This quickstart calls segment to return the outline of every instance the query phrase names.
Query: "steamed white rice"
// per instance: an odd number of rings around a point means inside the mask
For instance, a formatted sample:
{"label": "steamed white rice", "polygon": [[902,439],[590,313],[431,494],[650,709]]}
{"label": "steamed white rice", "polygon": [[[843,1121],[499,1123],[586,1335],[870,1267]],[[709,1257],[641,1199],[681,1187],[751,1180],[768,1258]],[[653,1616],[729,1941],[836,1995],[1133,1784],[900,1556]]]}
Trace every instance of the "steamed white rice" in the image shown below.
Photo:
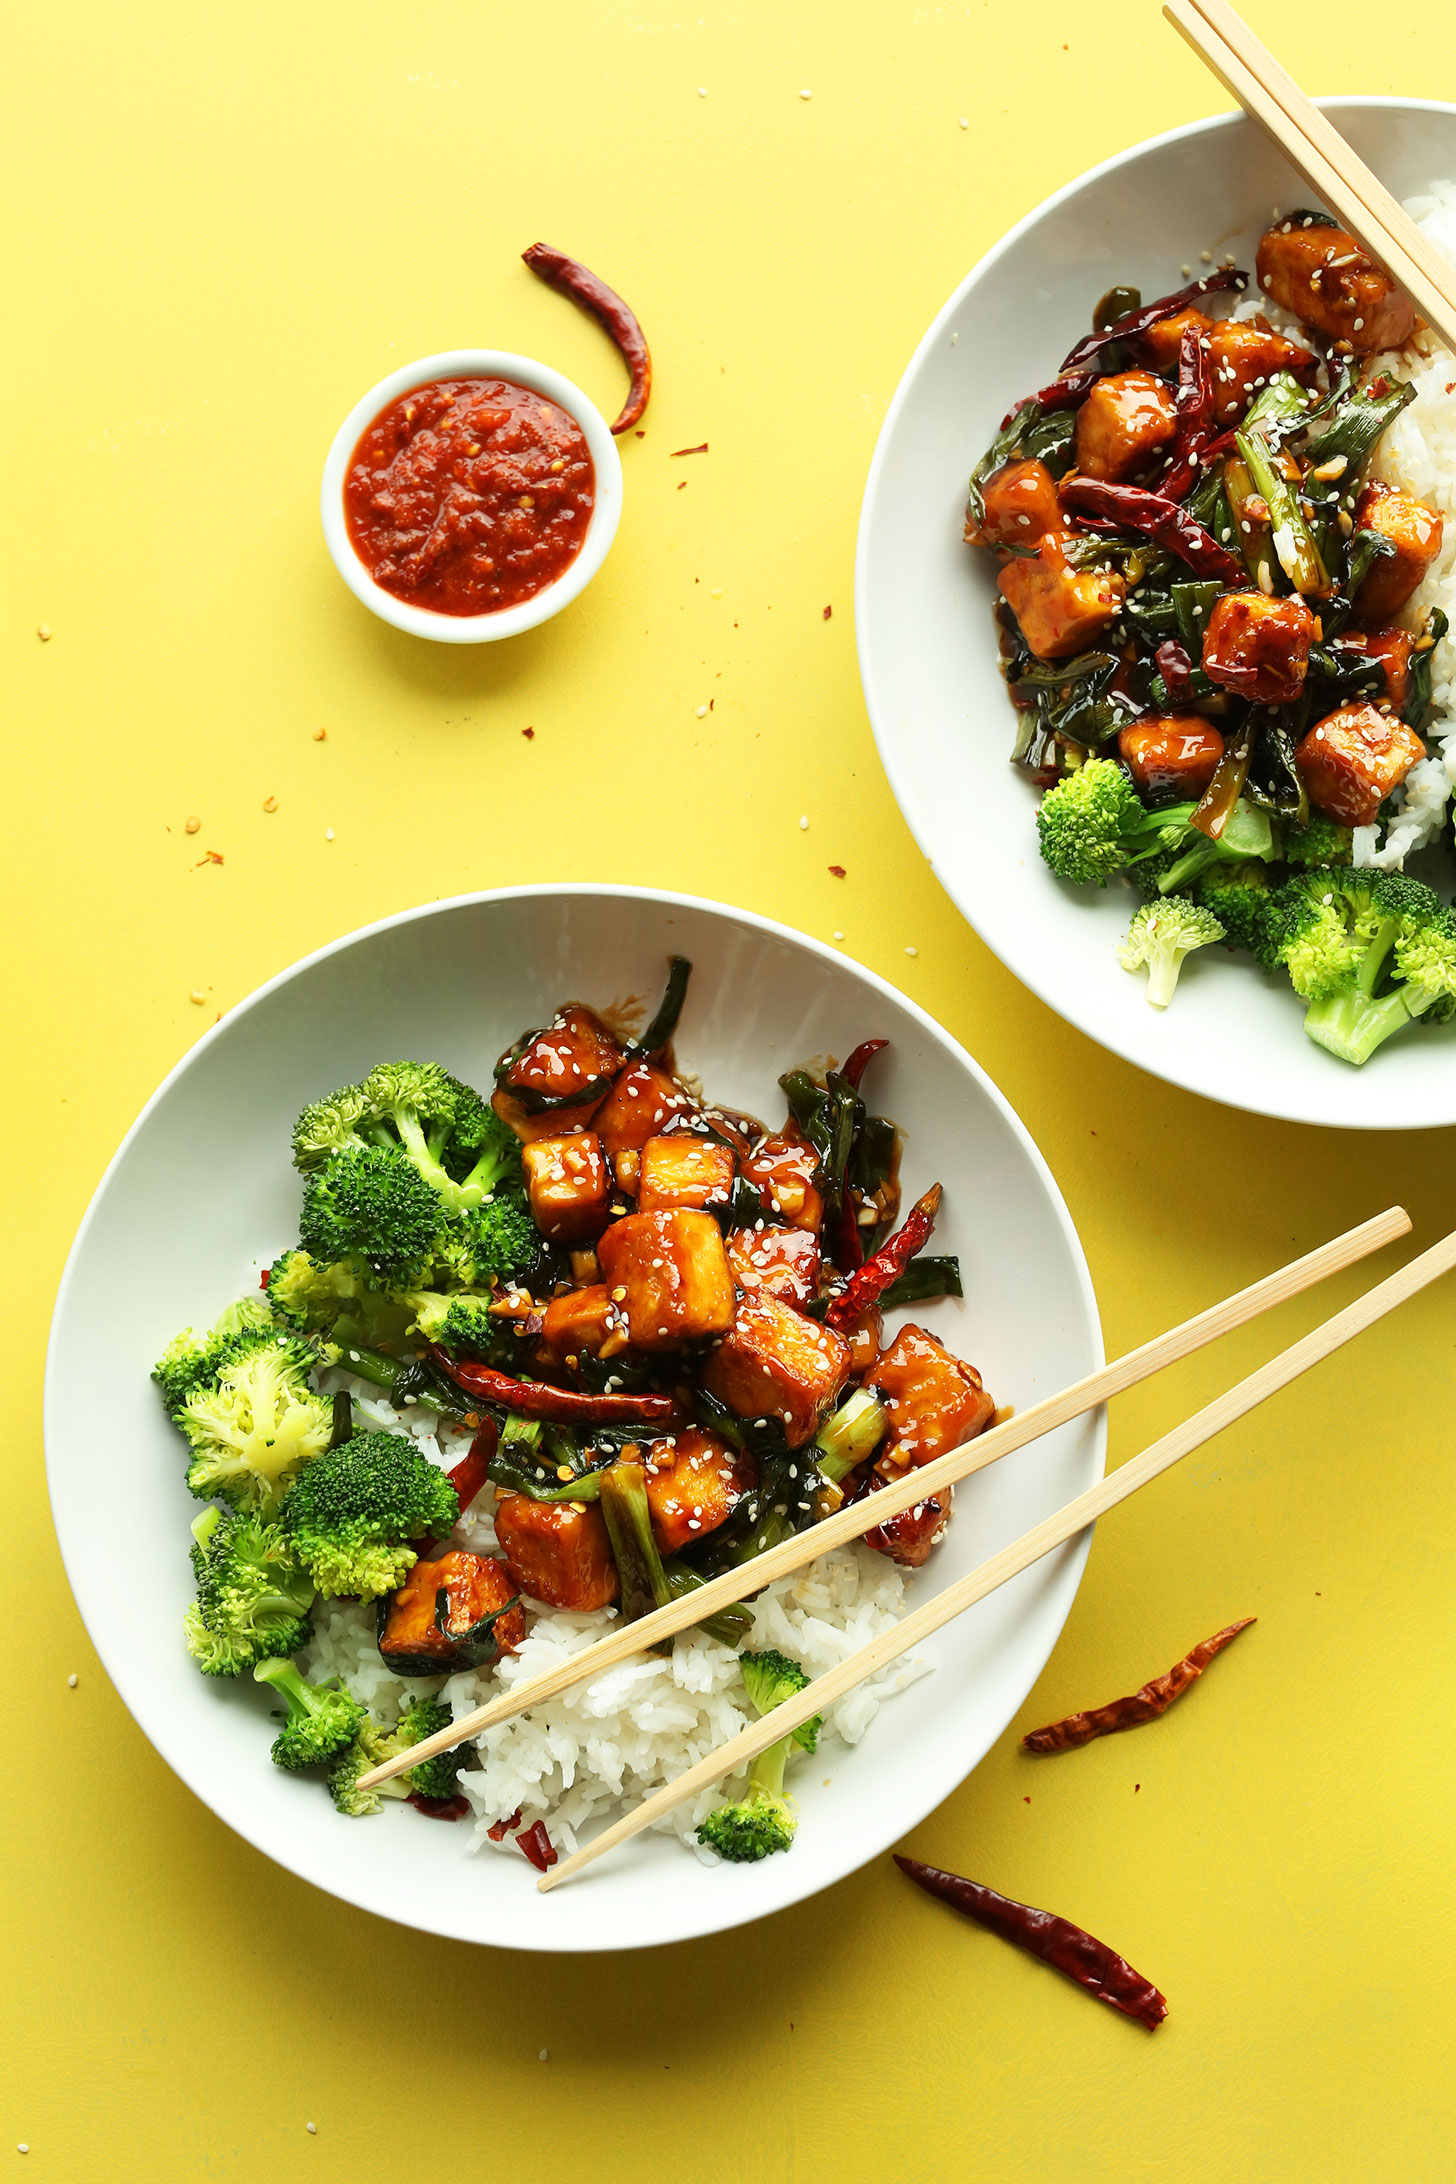
{"label": "steamed white rice", "polygon": [[[1435,649],[1432,682],[1433,709],[1423,733],[1428,753],[1394,794],[1394,813],[1388,822],[1354,829],[1354,864],[1401,870],[1408,858],[1439,840],[1456,785],[1456,360],[1426,333],[1412,347],[1373,359],[1372,367],[1414,384],[1416,397],[1383,435],[1369,474],[1414,494],[1436,508],[1445,520],[1442,550],[1399,620],[1406,626],[1418,627],[1431,607],[1444,609],[1452,628]],[[1441,255],[1456,264],[1456,181],[1436,180],[1421,194],[1406,200],[1405,207]],[[1299,321],[1256,292],[1245,297],[1233,316],[1265,315],[1282,330],[1299,333]]]}
{"label": "steamed white rice", "polygon": [[[509,1836],[492,1845],[487,1829],[520,1811],[522,1827],[543,1819],[559,1852],[569,1852],[607,1821],[671,1779],[756,1718],[745,1694],[734,1650],[691,1630],[676,1639],[671,1654],[631,1661],[477,1738],[459,1785],[472,1807],[472,1846],[514,1850]],[[440,1680],[397,1677],[377,1652],[374,1606],[320,1601],[302,1668],[311,1681],[339,1678],[382,1724],[392,1725],[409,1695],[440,1689],[458,1718],[500,1691],[530,1679],[599,1638],[616,1611],[573,1615],[526,1603],[529,1625],[524,1645],[486,1674],[466,1673]],[[905,1576],[889,1559],[854,1543],[773,1584],[753,1602],[752,1647],[776,1646],[814,1677],[898,1622],[904,1610]],[[909,1655],[859,1686],[828,1712],[817,1755],[798,1764],[832,1773],[835,1745],[853,1745],[864,1735],[883,1701],[929,1670],[929,1661]],[[460,1460],[469,1435],[437,1424],[434,1414],[410,1405],[398,1410],[365,1384],[336,1373],[323,1384],[349,1388],[358,1418],[374,1429],[409,1432],[427,1459],[447,1470]],[[706,1863],[718,1861],[692,1837],[694,1828],[734,1788],[730,1779],[665,1817],[657,1826],[678,1836]],[[488,1487],[453,1535],[456,1544],[481,1553],[497,1550]]]}

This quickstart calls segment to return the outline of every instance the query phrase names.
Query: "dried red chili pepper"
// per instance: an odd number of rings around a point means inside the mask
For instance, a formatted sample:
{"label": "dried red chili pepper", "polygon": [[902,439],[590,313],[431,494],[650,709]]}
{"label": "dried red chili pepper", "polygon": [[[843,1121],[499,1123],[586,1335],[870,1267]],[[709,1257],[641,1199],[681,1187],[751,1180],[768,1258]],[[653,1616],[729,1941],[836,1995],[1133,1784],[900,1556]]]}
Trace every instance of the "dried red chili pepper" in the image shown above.
{"label": "dried red chili pepper", "polygon": [[937,1183],[917,1201],[903,1225],[867,1261],[852,1273],[845,1287],[829,1306],[825,1316],[828,1325],[838,1330],[868,1310],[905,1269],[931,1235],[943,1190]]}
{"label": "dried red chili pepper", "polygon": [[509,1833],[519,1827],[522,1817],[522,1808],[517,1808],[512,1815],[493,1824],[487,1830],[487,1835],[491,1841],[498,1843]]}
{"label": "dried red chili pepper", "polygon": [[1110,2006],[1152,2030],[1167,2017],[1167,2003],[1162,1993],[1110,1948],[1072,1922],[1008,1898],[975,1881],[897,1854],[895,1861],[906,1875],[929,1893],[1053,1967]]}
{"label": "dried red chili pepper", "polygon": [[636,316],[622,298],[584,265],[550,246],[537,242],[522,253],[525,264],[549,285],[577,301],[598,320],[620,350],[632,376],[627,401],[609,429],[617,436],[636,425],[646,408],[651,388],[651,361],[646,338]]}
{"label": "dried red chili pepper", "polygon": [[890,1043],[885,1039],[871,1039],[861,1043],[853,1050],[837,1073],[857,1090],[869,1061]]}
{"label": "dried red chili pepper", "polygon": [[1064,375],[1075,371],[1092,362],[1106,345],[1140,335],[1162,320],[1175,315],[1208,294],[1229,291],[1241,291],[1247,287],[1250,275],[1241,269],[1229,267],[1195,281],[1178,291],[1127,313],[1104,330],[1084,336],[1064,358],[1061,369]]}
{"label": "dried red chili pepper", "polygon": [[1155,656],[1157,667],[1165,685],[1169,704],[1175,707],[1191,703],[1197,694],[1192,680],[1194,663],[1184,646],[1178,640],[1168,639],[1157,647]]}
{"label": "dried red chili pepper", "polygon": [[462,1516],[487,1483],[489,1466],[495,1455],[499,1436],[499,1428],[496,1419],[487,1417],[481,1421],[466,1455],[448,1474],[449,1480],[457,1495]]}
{"label": "dried red chili pepper", "polygon": [[1178,427],[1168,467],[1159,484],[1159,492],[1168,499],[1181,502],[1203,466],[1205,445],[1212,433],[1214,393],[1210,358],[1200,326],[1192,324],[1184,328],[1180,341],[1178,385],[1175,400]]}
{"label": "dried red chili pepper", "polygon": [[1246,581],[1244,569],[1181,505],[1156,492],[1082,477],[1069,477],[1058,487],[1060,502],[1070,512],[1145,534],[1169,550],[1197,573],[1226,584],[1241,585]]}
{"label": "dried red chili pepper", "polygon": [[407,1802],[425,1816],[447,1821],[457,1821],[466,1816],[470,1810],[469,1801],[460,1793],[447,1798],[429,1797],[417,1791],[408,1792]]}
{"label": "dried red chili pepper", "polygon": [[1130,1695],[1086,1711],[1076,1713],[1022,1737],[1023,1748],[1041,1755],[1075,1749],[1097,1738],[1136,1726],[1161,1716],[1197,1679],[1211,1660],[1257,1619],[1251,1616],[1229,1626],[1194,1647],[1183,1660]]}
{"label": "dried red chili pepper", "polygon": [[434,1364],[459,1386],[493,1403],[528,1417],[561,1424],[670,1423],[680,1417],[679,1407],[674,1398],[665,1395],[589,1394],[563,1389],[545,1383],[525,1382],[477,1362],[453,1359],[448,1352],[432,1344],[429,1353]]}
{"label": "dried red chili pepper", "polygon": [[539,1821],[517,1835],[516,1842],[530,1863],[539,1871],[544,1873],[557,1862],[558,1854],[547,1832],[543,1822]]}
{"label": "dried red chili pepper", "polygon": [[[851,1191],[847,1186],[841,1192],[836,1216],[834,1257],[837,1265],[845,1272],[858,1271],[864,1260],[863,1242]],[[864,1072],[873,1057],[888,1045],[887,1039],[862,1041],[851,1053],[837,1074],[857,1092]]]}
{"label": "dried red chili pepper", "polygon": [[1091,370],[1061,376],[1037,393],[1033,399],[1045,411],[1053,411],[1080,406],[1095,384],[1099,375]]}

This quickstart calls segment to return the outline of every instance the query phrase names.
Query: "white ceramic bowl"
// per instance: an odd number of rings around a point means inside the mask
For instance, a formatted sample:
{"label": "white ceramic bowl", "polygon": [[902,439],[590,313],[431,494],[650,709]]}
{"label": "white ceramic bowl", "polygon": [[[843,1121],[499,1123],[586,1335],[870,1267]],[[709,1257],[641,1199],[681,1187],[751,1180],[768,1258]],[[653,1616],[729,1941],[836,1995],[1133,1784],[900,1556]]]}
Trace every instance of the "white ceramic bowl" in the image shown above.
{"label": "white ceramic bowl", "polygon": [[[961,543],[967,477],[1011,405],[1050,380],[1106,287],[1129,282],[1149,298],[1177,289],[1205,252],[1232,251],[1246,268],[1272,211],[1310,202],[1310,190],[1242,116],[1202,121],[1132,148],[1060,191],[1009,233],[961,284],[921,342],[890,405],[869,472],[859,534],[855,602],[860,669],[880,755],[901,808],[951,898],[1001,960],[1055,1011],[1115,1052],[1173,1083],[1254,1112],[1329,1125],[1411,1128],[1456,1122],[1456,1026],[1409,1031],[1357,1071],[1316,1048],[1302,1033],[1302,1005],[1286,984],[1211,949],[1191,958],[1169,1011],[1147,1006],[1144,979],[1122,971],[1115,952],[1134,900],[1121,885],[1101,893],[1062,886],[1039,860],[1034,822],[1035,793],[1009,763],[1014,718],[998,669],[990,559]],[[1420,101],[1352,99],[1323,102],[1332,119],[1399,198],[1456,171],[1456,107]]]}
{"label": "white ceramic bowl", "polygon": [[[795,1061],[886,1035],[893,1049],[877,1063],[872,1096],[907,1128],[906,1186],[946,1185],[937,1247],[960,1252],[967,1297],[918,1308],[950,1344],[980,1364],[997,1399],[1023,1407],[1093,1369],[1102,1358],[1097,1313],[1083,1254],[1055,1184],[1024,1128],[972,1059],[911,1002],[830,950],[750,913],[647,890],[584,886],[525,888],[428,905],[346,937],[272,981],[207,1034],[161,1086],[122,1143],[82,1224],[59,1292],[48,1359],[45,1430],[53,1510],[68,1573],[94,1644],[135,1720],[176,1772],[228,1824],[288,1869],[375,1913],[456,1938],[551,1951],[651,1945],[731,1927],[810,1895],[884,1850],[956,1787],[1014,1715],[1059,1635],[1085,1560],[1086,1540],[1060,1551],[961,1618],[934,1643],[936,1671],[889,1701],[852,1753],[833,1746],[795,1782],[804,1817],[793,1851],[751,1867],[707,1869],[673,1839],[645,1836],[574,1885],[542,1899],[524,1858],[467,1852],[468,1826],[433,1826],[399,1805],[360,1822],[337,1817],[321,1787],[269,1764],[268,1694],[251,1684],[204,1680],[184,1653],[180,1624],[190,1596],[184,1454],[147,1374],[176,1329],[205,1324],[237,1291],[250,1262],[295,1238],[299,1187],[289,1161],[289,1127],[304,1101],[399,1053],[436,1058],[480,1084],[508,1040],[566,998],[656,997],[671,950],[696,964],[677,1052],[728,1103],[771,1117],[783,1114],[777,1075]],[[1100,1476],[1105,1438],[1099,1416],[1052,1435],[966,1485],[946,1541],[916,1583],[922,1596],[972,1567]]]}
{"label": "white ceramic bowl", "polygon": [[[321,491],[322,522],[328,550],[344,582],[367,608],[394,627],[441,643],[472,644],[512,637],[549,619],[576,598],[599,569],[615,537],[621,511],[623,487],[620,457],[609,427],[589,398],[563,375],[528,357],[493,350],[465,349],[428,356],[391,373],[358,402],[338,430],[326,460]],[[376,584],[357,554],[348,533],[343,495],[350,464],[363,432],[383,410],[403,394],[441,378],[497,378],[525,386],[559,405],[575,419],[587,442],[595,472],[595,504],[578,554],[557,580],[515,606],[483,615],[455,616],[414,605]]]}

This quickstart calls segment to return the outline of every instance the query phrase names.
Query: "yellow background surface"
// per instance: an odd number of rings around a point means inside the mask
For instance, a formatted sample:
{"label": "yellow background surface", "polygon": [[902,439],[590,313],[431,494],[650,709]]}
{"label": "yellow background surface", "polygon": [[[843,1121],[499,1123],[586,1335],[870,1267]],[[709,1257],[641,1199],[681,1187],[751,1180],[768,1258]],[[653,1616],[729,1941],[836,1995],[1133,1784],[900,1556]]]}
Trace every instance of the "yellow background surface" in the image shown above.
{"label": "yellow background surface", "polygon": [[[540,0],[512,9],[30,0],[3,29],[0,656],[4,683],[6,964],[4,1637],[12,1698],[3,1828],[6,1922],[0,2159],[67,2182],[404,2174],[920,2184],[934,2178],[1431,2179],[1450,2175],[1453,1914],[1451,1292],[1435,1293],[1105,1523],[1065,1635],[1019,1722],[910,1847],[1089,1924],[1166,1989],[1173,2013],[1151,2039],[877,1866],[765,1926],[677,1949],[574,1963],[451,1946],[360,1915],[281,1873],[215,1822],[146,1747],[95,1663],[58,1562],[43,1485],[38,1393],[48,1313],[69,1240],[107,1158],[144,1097],[214,1015],[315,945],[400,906],[474,887],[561,877],[661,882],[751,906],[826,938],[906,988],[971,1048],[1023,1114],[1058,1175],[1086,1244],[1114,1352],[1398,1196],[1427,1242],[1456,1219],[1447,1137],[1349,1137],[1254,1120],[1163,1088],[1085,1042],[1020,989],[961,923],[917,852],[882,779],[857,686],[850,599],[855,520],[872,444],[902,366],[931,315],[981,251],[1056,185],[1129,142],[1223,103],[1149,0],[869,4]],[[357,395],[399,362],[462,343],[511,347],[552,361],[614,411],[621,368],[599,333],[518,263],[541,236],[618,282],[649,330],[658,373],[645,439],[625,441],[626,516],[607,568],[569,615],[512,644],[457,651],[396,636],[349,598],[324,555],[316,507],[323,451]],[[1327,2],[1263,1],[1255,21],[1315,89],[1456,95],[1456,42],[1439,15]],[[1015,1731],[1136,1685],[1210,1630],[1251,1611],[1259,1624],[1164,1724],[1049,1763],[1018,1755]],[[1122,1403],[1111,1426],[1115,1462],[1319,1315],[1310,1300]]]}

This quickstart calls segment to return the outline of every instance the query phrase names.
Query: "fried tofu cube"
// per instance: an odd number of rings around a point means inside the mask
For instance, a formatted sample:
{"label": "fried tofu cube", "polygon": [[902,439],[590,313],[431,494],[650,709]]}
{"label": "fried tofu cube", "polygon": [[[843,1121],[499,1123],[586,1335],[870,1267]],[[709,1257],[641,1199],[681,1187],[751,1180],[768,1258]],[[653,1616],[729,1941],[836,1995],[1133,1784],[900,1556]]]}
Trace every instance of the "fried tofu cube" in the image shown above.
{"label": "fried tofu cube", "polygon": [[982,486],[983,519],[978,526],[967,520],[965,542],[996,548],[1012,545],[1034,545],[1046,532],[1064,529],[1064,521],[1053,477],[1042,461],[1017,460],[1000,466]]}
{"label": "fried tofu cube", "polygon": [[581,1355],[599,1356],[615,1336],[622,1338],[613,1347],[625,1347],[625,1318],[612,1301],[605,1282],[574,1289],[549,1300],[542,1315],[541,1338],[555,1356],[572,1363]]}
{"label": "fried tofu cube", "polygon": [[685,1134],[650,1137],[641,1148],[637,1190],[639,1211],[650,1212],[682,1207],[701,1210],[728,1204],[736,1172],[733,1150],[715,1140]]}
{"label": "fried tofu cube", "polygon": [[1260,590],[1225,592],[1215,601],[1204,636],[1201,665],[1214,683],[1260,705],[1279,705],[1295,702],[1303,691],[1311,645],[1316,635],[1315,617],[1300,596],[1268,597]]}
{"label": "fried tofu cube", "polygon": [[672,1350],[687,1342],[726,1332],[734,1322],[734,1287],[721,1232],[711,1213],[682,1208],[627,1216],[605,1231],[597,1250],[611,1299],[624,1311],[632,1347],[650,1351]]}
{"label": "fried tofu cube", "polygon": [[1351,631],[1345,633],[1345,646],[1357,647],[1382,664],[1385,675],[1385,696],[1392,710],[1401,713],[1409,699],[1411,688],[1411,664],[1415,643],[1414,633],[1397,626],[1388,626],[1363,632]]}
{"label": "fried tofu cube", "polygon": [[1084,475],[1101,480],[1124,481],[1148,469],[1156,455],[1172,441],[1177,431],[1177,412],[1172,392],[1163,381],[1148,371],[1133,370],[1099,377],[1077,412],[1075,446],[1077,467]]}
{"label": "fried tofu cube", "polygon": [[721,1437],[693,1426],[650,1445],[646,1466],[646,1491],[655,1540],[662,1555],[670,1554],[703,1538],[723,1524],[757,1476],[753,1462]]}
{"label": "fried tofu cube", "polygon": [[1374,480],[1363,487],[1354,506],[1355,527],[1377,531],[1393,542],[1395,554],[1375,560],[1356,596],[1357,611],[1367,623],[1379,623],[1395,615],[1416,590],[1442,548],[1443,518],[1419,499]]}
{"label": "fried tofu cube", "polygon": [[902,1328],[888,1350],[873,1368],[871,1379],[890,1415],[889,1443],[876,1468],[895,1476],[930,1462],[981,1433],[994,1415],[995,1405],[975,1368],[951,1354],[937,1338],[913,1322]]}
{"label": "fried tofu cube", "polygon": [[798,1310],[806,1306],[817,1296],[821,1267],[821,1253],[817,1237],[809,1231],[786,1227],[766,1227],[733,1231],[726,1240],[729,1263],[739,1289],[751,1292],[761,1290]]}
{"label": "fried tofu cube", "polygon": [[902,1566],[914,1568],[922,1566],[943,1536],[950,1520],[952,1489],[947,1487],[886,1520],[863,1535],[866,1545]]}
{"label": "fried tofu cube", "polygon": [[530,1035],[504,1074],[500,1087],[529,1110],[534,1096],[566,1101],[577,1095],[600,1102],[609,1088],[602,1081],[614,1077],[624,1059],[620,1044],[590,1007],[573,1002],[557,1012],[550,1025]]}
{"label": "fried tofu cube", "polygon": [[533,1112],[499,1088],[492,1095],[490,1104],[499,1119],[511,1129],[524,1146],[541,1139],[555,1137],[586,1129],[591,1126],[598,1104],[594,1098],[572,1108]]}
{"label": "fried tofu cube", "polygon": [[998,587],[1009,604],[1030,650],[1041,659],[1065,658],[1088,648],[1118,614],[1126,594],[1122,575],[1099,566],[1079,569],[1067,557],[1064,533],[1045,535],[1035,556],[1010,559],[999,571]]}
{"label": "fried tofu cube", "polygon": [[1137,719],[1119,732],[1118,749],[1141,793],[1156,796],[1173,796],[1181,800],[1198,799],[1210,783],[1224,754],[1224,737],[1197,714],[1165,714]]}
{"label": "fried tofu cube", "polygon": [[784,1137],[769,1137],[740,1160],[740,1174],[758,1190],[765,1214],[817,1234],[823,1219],[823,1200],[816,1183],[818,1157],[810,1145]]}
{"label": "fried tofu cube", "polygon": [[1404,346],[1422,324],[1411,304],[1349,233],[1336,226],[1284,220],[1265,233],[1257,249],[1256,270],[1260,287],[1277,303],[1334,340],[1347,340],[1359,355]]}
{"label": "fried tofu cube", "polygon": [[849,1347],[835,1331],[799,1314],[763,1291],[741,1297],[731,1331],[709,1352],[702,1383],[737,1415],[750,1418],[771,1417],[782,1421],[789,1447],[797,1448],[809,1439],[846,1382],[851,1360]]}
{"label": "fried tofu cube", "polygon": [[1191,325],[1202,334],[1210,332],[1212,323],[1206,315],[1195,307],[1189,307],[1180,312],[1157,322],[1138,338],[1137,346],[1144,362],[1159,373],[1175,373],[1179,365],[1183,332]]}
{"label": "fried tofu cube", "polygon": [[1415,731],[1393,715],[1383,714],[1368,702],[1341,706],[1310,730],[1295,750],[1295,761],[1313,806],[1339,823],[1352,827],[1373,824],[1383,802],[1425,754],[1425,745]]}
{"label": "fried tofu cube", "polygon": [[637,1156],[648,1139],[661,1132],[669,1119],[692,1113],[695,1104],[667,1072],[644,1061],[631,1064],[619,1073],[595,1117],[594,1124],[618,1181],[623,1187],[636,1189],[638,1164],[635,1158],[624,1167],[625,1155]]}
{"label": "fried tofu cube", "polygon": [[1242,416],[1254,393],[1279,371],[1288,372],[1302,382],[1310,378],[1318,361],[1309,350],[1277,333],[1263,317],[1242,321],[1227,319],[1214,322],[1208,337],[1208,362],[1212,381],[1214,417],[1225,427]]}
{"label": "fried tofu cube", "polygon": [[608,1218],[610,1180],[601,1141],[594,1132],[587,1131],[536,1140],[524,1146],[522,1156],[528,1198],[533,1218],[543,1234],[554,1242],[574,1242],[600,1233]]}
{"label": "fried tofu cube", "polygon": [[514,1589],[548,1606],[573,1612],[591,1612],[611,1604],[619,1595],[619,1581],[604,1517],[594,1504],[541,1502],[517,1493],[501,1495],[494,1516],[496,1533]]}
{"label": "fried tofu cube", "polygon": [[[521,1590],[501,1561],[454,1549],[427,1561],[418,1561],[389,1601],[378,1645],[381,1656],[407,1673],[429,1672],[419,1665],[406,1670],[402,1664],[438,1664],[439,1673],[449,1673],[461,1639],[488,1615],[503,1608]],[[499,1618],[492,1632],[500,1653],[514,1652],[525,1639],[525,1613],[518,1606]],[[437,1620],[438,1595],[443,1591],[448,1599],[443,1630]]]}

